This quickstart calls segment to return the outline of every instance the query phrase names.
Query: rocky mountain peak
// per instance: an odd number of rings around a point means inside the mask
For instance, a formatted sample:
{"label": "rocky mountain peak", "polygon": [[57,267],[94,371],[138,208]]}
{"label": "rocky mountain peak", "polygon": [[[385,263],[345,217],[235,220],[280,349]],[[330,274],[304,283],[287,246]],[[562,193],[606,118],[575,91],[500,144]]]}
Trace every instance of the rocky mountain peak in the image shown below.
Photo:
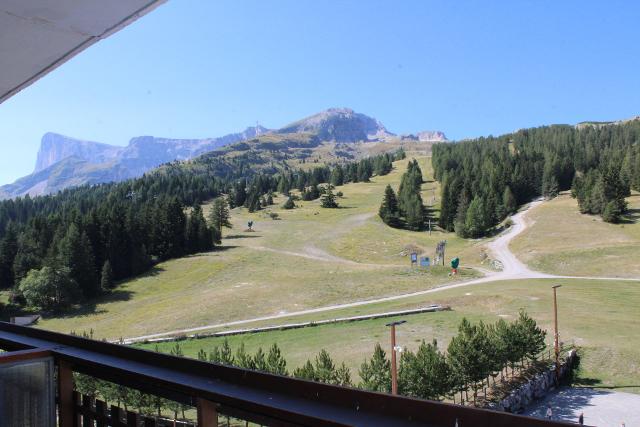
{"label": "rocky mountain peak", "polygon": [[278,133],[313,133],[321,140],[325,141],[346,142],[353,142],[383,139],[388,136],[394,135],[387,131],[383,124],[377,120],[364,114],[358,113],[348,108],[331,108],[292,123],[276,131]]}

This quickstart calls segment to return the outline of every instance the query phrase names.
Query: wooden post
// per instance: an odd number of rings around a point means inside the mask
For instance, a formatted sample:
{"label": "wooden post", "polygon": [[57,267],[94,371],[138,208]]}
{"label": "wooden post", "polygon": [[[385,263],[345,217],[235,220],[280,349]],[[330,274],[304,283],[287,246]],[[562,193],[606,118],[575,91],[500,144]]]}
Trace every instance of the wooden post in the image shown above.
{"label": "wooden post", "polygon": [[119,427],[122,425],[122,420],[123,418],[122,413],[122,409],[119,407],[115,405],[111,405],[110,410],[110,421],[112,426]]}
{"label": "wooden post", "polygon": [[79,424],[77,419],[74,423],[75,411],[75,406],[73,390],[73,375],[72,370],[69,364],[63,361],[58,361],[58,391],[59,401],[58,412],[59,416],[58,425],[61,427],[75,427]]}
{"label": "wooden post", "polygon": [[92,411],[92,397],[84,395],[82,397],[82,407],[84,408],[85,412],[82,417],[82,427],[93,427],[94,423],[94,418],[89,415]]}
{"label": "wooden post", "polygon": [[96,427],[108,427],[108,417],[106,403],[100,400],[96,400],[95,402],[96,424],[95,422]]}
{"label": "wooden post", "polygon": [[218,416],[215,404],[208,400],[201,398],[197,398],[197,413],[198,427],[218,427]]}
{"label": "wooden post", "polygon": [[395,346],[396,348],[396,343],[395,324],[391,324],[391,359],[392,357],[391,364],[392,364],[391,369],[392,391],[392,395],[397,395],[398,391],[397,380],[397,368],[396,353]]}
{"label": "wooden post", "polygon": [[137,413],[131,411],[127,411],[126,418],[127,426],[130,427],[139,427],[140,423],[140,415]]}
{"label": "wooden post", "polygon": [[560,384],[559,383],[560,379],[560,370],[559,361],[560,357],[559,338],[558,326],[557,303],[557,296],[556,294],[557,288],[562,285],[557,285],[553,287],[553,293],[554,315],[554,340],[555,362],[555,373],[556,383]]}

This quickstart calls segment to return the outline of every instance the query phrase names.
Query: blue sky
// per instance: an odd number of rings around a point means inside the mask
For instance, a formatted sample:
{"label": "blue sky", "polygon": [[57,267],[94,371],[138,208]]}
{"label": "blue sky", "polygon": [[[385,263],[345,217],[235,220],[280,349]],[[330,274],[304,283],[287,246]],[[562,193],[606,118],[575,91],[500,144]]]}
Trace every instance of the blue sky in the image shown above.
{"label": "blue sky", "polygon": [[640,114],[639,2],[537,1],[319,1],[172,0],[122,31],[95,45],[0,106],[0,183],[7,183],[32,171],[41,136],[48,131],[123,146],[134,136],[196,137],[219,136],[259,123],[273,128],[329,107],[346,106],[380,119],[392,132],[405,133],[423,130],[441,130],[454,139],[507,132],[515,129],[545,124],[617,119]]}

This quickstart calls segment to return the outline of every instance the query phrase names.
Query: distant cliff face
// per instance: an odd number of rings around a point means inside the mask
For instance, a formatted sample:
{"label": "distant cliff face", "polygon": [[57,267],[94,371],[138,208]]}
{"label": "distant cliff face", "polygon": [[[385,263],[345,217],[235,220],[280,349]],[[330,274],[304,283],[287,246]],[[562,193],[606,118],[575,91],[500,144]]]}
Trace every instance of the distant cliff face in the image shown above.
{"label": "distant cliff face", "polygon": [[217,138],[193,139],[172,139],[149,136],[133,137],[128,146],[122,147],[78,139],[50,132],[45,134],[42,138],[34,172],[9,185],[0,186],[0,199],[29,195],[33,196],[54,193],[67,187],[116,181],[137,177],[162,164],[176,160],[188,160],[206,152],[210,151],[269,132],[266,128],[260,126],[248,128],[241,132],[230,134]]}
{"label": "distant cliff face", "polygon": [[42,138],[40,148],[38,153],[34,172],[38,172],[68,157],[75,157],[95,163],[102,163],[117,157],[123,148],[95,142],[77,139],[54,133],[48,132]]}

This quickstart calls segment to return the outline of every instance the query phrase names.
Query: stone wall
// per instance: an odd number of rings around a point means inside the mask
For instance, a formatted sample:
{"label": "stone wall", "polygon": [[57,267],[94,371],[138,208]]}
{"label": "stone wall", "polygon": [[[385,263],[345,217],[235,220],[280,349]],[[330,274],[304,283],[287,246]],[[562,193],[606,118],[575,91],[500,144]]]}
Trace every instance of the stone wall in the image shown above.
{"label": "stone wall", "polygon": [[[537,375],[497,403],[492,403],[488,405],[489,409],[513,413],[517,413],[521,412],[534,401],[544,397],[548,392],[556,387],[555,378],[555,364],[547,370]],[[565,359],[561,362],[560,371],[560,378],[562,379],[570,375],[575,360],[576,354],[576,350],[570,350],[566,355]]]}

